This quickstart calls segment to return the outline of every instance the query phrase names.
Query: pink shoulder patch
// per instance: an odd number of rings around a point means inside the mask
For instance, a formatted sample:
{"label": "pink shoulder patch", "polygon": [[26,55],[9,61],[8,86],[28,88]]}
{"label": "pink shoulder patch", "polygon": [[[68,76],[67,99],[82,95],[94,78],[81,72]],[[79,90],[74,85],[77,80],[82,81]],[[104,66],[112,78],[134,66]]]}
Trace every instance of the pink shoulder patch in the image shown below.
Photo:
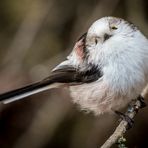
{"label": "pink shoulder patch", "polygon": [[77,41],[74,47],[76,54],[79,58],[81,60],[83,60],[84,56],[84,43],[82,38],[80,41],[79,39],[78,43]]}

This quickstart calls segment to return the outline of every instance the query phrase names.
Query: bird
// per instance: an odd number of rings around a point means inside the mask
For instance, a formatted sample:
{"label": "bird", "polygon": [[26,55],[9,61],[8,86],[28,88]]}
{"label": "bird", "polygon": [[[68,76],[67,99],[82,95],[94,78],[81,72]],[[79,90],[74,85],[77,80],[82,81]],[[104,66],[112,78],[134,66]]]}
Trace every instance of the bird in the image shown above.
{"label": "bird", "polygon": [[0,102],[5,104],[30,96],[34,94],[42,92],[49,89],[56,88],[61,88],[66,87],[69,91],[73,102],[79,105],[81,109],[89,112],[93,112],[97,116],[105,113],[109,113],[116,112],[121,109],[127,106],[132,100],[137,99],[139,95],[148,82],[148,40],[146,36],[140,31],[138,27],[131,23],[121,18],[111,16],[107,16],[99,19],[94,22],[90,27],[87,32],[82,35],[76,42],[71,52],[63,62],[62,62],[53,69],[48,77],[42,80],[18,89],[7,92],[0,95]]}

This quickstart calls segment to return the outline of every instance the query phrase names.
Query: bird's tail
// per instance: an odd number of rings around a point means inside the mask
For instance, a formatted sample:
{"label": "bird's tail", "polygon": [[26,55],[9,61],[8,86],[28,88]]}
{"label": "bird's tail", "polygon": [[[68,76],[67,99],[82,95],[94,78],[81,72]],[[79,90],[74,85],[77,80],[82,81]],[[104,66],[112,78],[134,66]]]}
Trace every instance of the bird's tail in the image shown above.
{"label": "bird's tail", "polygon": [[67,84],[65,83],[69,83],[77,81],[77,78],[79,81],[79,79],[76,75],[76,71],[74,70],[69,70],[61,71],[61,70],[54,73],[53,73],[47,78],[39,82],[34,83],[30,85],[28,85],[24,87],[14,90],[1,94],[0,95],[0,102],[4,103],[5,104],[21,99],[32,95],[49,89],[61,87],[60,86]]}
{"label": "bird's tail", "polygon": [[40,92],[50,89],[59,87],[60,85],[60,83],[45,84],[45,83],[38,82],[33,84],[32,84],[18,89],[10,91],[11,92],[7,92],[3,94],[0,94],[0,102],[4,103],[5,104],[10,103],[17,100],[22,99],[24,98]]}

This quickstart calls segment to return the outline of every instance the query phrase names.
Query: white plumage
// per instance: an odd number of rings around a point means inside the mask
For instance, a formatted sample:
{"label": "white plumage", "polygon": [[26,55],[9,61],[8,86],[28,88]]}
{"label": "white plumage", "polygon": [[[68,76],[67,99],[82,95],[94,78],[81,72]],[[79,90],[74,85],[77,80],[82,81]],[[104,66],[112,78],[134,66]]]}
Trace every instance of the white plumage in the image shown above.
{"label": "white plumage", "polygon": [[[88,63],[94,63],[97,65],[99,65],[103,72],[103,76],[97,81],[92,83],[79,85],[80,86],[71,86],[70,88],[72,97],[74,102],[79,104],[83,109],[92,111],[97,115],[102,113],[115,111],[124,107],[133,99],[135,99],[141,92],[147,83],[148,77],[148,40],[144,36],[136,27],[121,19],[113,17],[105,17],[99,20],[98,20],[89,28],[86,39],[87,48],[89,51]],[[103,39],[104,34],[109,34],[113,36],[111,38],[104,42]],[[75,61],[75,57],[71,56],[71,62]],[[118,28],[115,30],[111,29],[112,25]],[[97,38],[98,42],[96,46],[94,38]]]}
{"label": "white plumage", "polygon": [[[53,88],[61,86],[67,86],[69,87],[73,102],[79,104],[83,110],[92,111],[97,115],[107,112],[111,112],[120,109],[124,107],[132,100],[137,98],[143,89],[146,85],[148,81],[148,41],[146,37],[132,24],[122,19],[114,17],[104,17],[94,22],[87,32],[77,41],[71,53],[66,60],[53,69],[52,76],[38,83],[16,90],[0,95],[0,100],[6,103],[23,98],[42,91]],[[67,85],[60,85],[65,83]],[[55,70],[56,72],[55,76],[54,74]]]}

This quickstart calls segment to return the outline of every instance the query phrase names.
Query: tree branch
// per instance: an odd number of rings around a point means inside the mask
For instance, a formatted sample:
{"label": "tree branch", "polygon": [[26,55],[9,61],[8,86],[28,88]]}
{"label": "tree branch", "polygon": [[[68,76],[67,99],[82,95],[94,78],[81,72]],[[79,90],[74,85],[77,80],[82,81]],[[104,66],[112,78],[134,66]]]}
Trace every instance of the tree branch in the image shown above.
{"label": "tree branch", "polygon": [[[120,124],[118,126],[115,130],[114,132],[106,141],[101,147],[102,148],[110,148],[113,144],[117,143],[117,142],[120,138],[124,136],[124,135],[127,131],[129,127],[128,126],[128,122],[124,120],[121,120]],[[138,112],[143,106],[142,102],[138,99],[136,100],[134,100],[130,105],[127,110],[125,114],[133,120],[135,116]],[[146,98],[146,97],[148,90],[148,84],[141,94],[142,97],[145,98]]]}

